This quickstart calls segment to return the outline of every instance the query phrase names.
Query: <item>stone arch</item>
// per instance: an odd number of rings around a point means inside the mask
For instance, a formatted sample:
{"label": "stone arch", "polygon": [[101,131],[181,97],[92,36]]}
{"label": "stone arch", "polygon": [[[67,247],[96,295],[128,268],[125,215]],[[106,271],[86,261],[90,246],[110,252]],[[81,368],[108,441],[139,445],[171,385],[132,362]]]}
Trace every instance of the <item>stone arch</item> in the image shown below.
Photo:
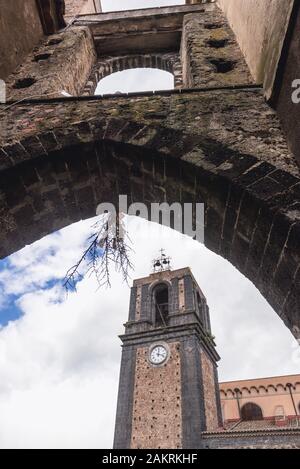
{"label": "stone arch", "polygon": [[181,62],[178,53],[155,53],[151,54],[146,54],[128,55],[117,57],[109,57],[99,58],[90,75],[82,94],[85,96],[94,95],[98,83],[104,78],[114,73],[132,69],[145,68],[157,69],[171,73],[174,77],[174,86],[177,88],[182,86],[182,77]]}
{"label": "stone arch", "polygon": [[[73,146],[24,163],[19,167],[8,169],[2,176],[2,183],[7,201],[7,212],[2,220],[7,219],[6,235],[1,244],[1,258],[51,232],[61,228],[80,219],[94,216],[97,204],[108,200],[117,203],[117,188],[137,202],[142,194],[143,201],[163,201],[166,192],[175,199],[180,194],[174,191],[174,186],[182,184],[185,179],[185,196],[180,198],[182,203],[191,201],[195,195],[193,191],[194,181],[188,181],[189,164],[177,165],[178,161],[168,160],[165,155],[150,153],[135,146],[126,145],[115,142],[104,141],[96,143]],[[225,178],[197,169],[197,176],[199,187],[199,199],[207,203],[206,216],[206,246],[220,254],[216,246],[220,241],[214,222],[218,211],[225,211],[229,193],[236,189]],[[245,230],[250,221],[247,216],[249,212],[245,206],[240,214]],[[239,259],[234,246],[229,257],[236,266]],[[249,194],[244,195],[250,206],[259,202]],[[149,184],[148,188],[142,186],[147,178]],[[166,178],[166,172],[170,178],[169,184]],[[252,280],[257,284],[258,278]],[[250,262],[255,262],[255,257]]]}
{"label": "stone arch", "polygon": [[[2,121],[5,131],[2,139],[0,181],[1,193],[1,228],[0,257],[4,257],[47,234],[79,220],[94,216],[97,205],[102,202],[118,202],[118,194],[127,194],[129,202],[174,202],[187,203],[203,202],[205,206],[205,246],[229,261],[255,285],[296,337],[300,326],[300,222],[298,217],[300,177],[272,163],[271,157],[275,150],[269,142],[262,148],[269,161],[262,160],[256,142],[252,143],[254,130],[244,134],[240,149],[236,140],[231,144],[236,127],[241,128],[241,121],[235,122],[235,100],[239,108],[239,120],[245,111],[249,116],[248,98],[255,102],[258,91],[241,90],[236,92],[182,93],[148,97],[131,95],[128,99],[114,98],[105,100],[57,101],[35,106],[34,113],[31,104],[10,108]],[[276,124],[271,111],[261,111],[254,116],[259,125],[260,141],[270,140],[268,127]],[[214,108],[214,120],[218,112],[229,112],[231,117],[229,141],[222,122],[202,128],[211,112],[210,107]],[[288,157],[284,162],[288,169]],[[199,120],[203,107],[203,118]],[[16,134],[20,141],[14,141]],[[187,116],[186,110],[191,103]],[[285,151],[281,143],[281,152]]]}

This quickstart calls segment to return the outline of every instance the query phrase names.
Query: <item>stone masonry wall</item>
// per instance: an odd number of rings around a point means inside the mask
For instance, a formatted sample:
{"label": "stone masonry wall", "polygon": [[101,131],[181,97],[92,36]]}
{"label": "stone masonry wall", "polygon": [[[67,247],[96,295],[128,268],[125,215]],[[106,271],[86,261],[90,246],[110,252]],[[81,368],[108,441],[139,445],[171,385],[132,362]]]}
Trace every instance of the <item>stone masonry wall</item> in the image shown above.
{"label": "stone masonry wall", "polygon": [[[88,14],[95,13],[95,4],[94,0],[64,0],[65,2],[65,19],[67,23],[70,23],[77,15],[84,14]],[[99,4],[99,0],[95,0],[98,2]]]}
{"label": "stone masonry wall", "polygon": [[185,307],[185,300],[184,283],[184,277],[182,278],[180,278],[178,283],[179,297],[179,311],[183,311]]}
{"label": "stone masonry wall", "polygon": [[293,6],[298,0],[218,0],[218,3],[225,13],[229,24],[232,28],[254,78],[259,83],[264,83],[265,93],[268,99],[271,96],[280,58],[290,19]]}
{"label": "stone masonry wall", "polygon": [[109,74],[131,68],[146,67],[163,69],[174,74],[176,87],[220,86],[251,83],[251,77],[233,34],[219,9],[205,13],[187,14],[183,17],[182,36],[180,59],[179,52],[160,52],[158,43],[156,53],[100,57],[96,60],[96,50],[91,30],[86,26],[74,26],[66,31],[50,39],[45,40],[30,54],[22,65],[8,78],[7,87],[8,98],[16,100],[34,96],[34,97],[59,95],[63,89],[72,95],[93,94],[99,81]]}
{"label": "stone masonry wall", "polygon": [[216,386],[215,379],[214,366],[211,360],[208,356],[205,351],[202,350],[200,354],[201,354],[202,374],[204,393],[205,412],[206,420],[206,426],[208,431],[212,431],[217,429],[219,425],[218,420],[218,415],[216,399]]}
{"label": "stone masonry wall", "polygon": [[143,287],[139,286],[137,288],[136,298],[135,313],[135,321],[139,321],[141,318],[141,304],[142,288]]}
{"label": "stone masonry wall", "polygon": [[184,20],[181,51],[184,87],[217,86],[223,86],[241,84],[248,84],[253,82],[248,68],[232,31],[229,27],[221,11],[217,10],[204,14],[189,14],[185,15]]}
{"label": "stone masonry wall", "polygon": [[35,0],[15,0],[11,1],[5,0],[1,2],[0,29],[0,79],[6,79],[13,70],[17,67],[36,44],[39,43],[43,35],[43,31],[37,7]]}
{"label": "stone masonry wall", "polygon": [[182,447],[182,427],[181,404],[181,387],[180,346],[180,342],[174,342],[169,344],[170,350],[170,358],[163,366],[154,367],[148,363],[148,347],[142,347],[137,349],[136,360],[135,381],[134,396],[132,429],[131,448],[165,448],[172,449]]}
{"label": "stone masonry wall", "polygon": [[79,14],[89,1],[90,0],[64,0],[65,2],[65,12],[67,17],[74,17],[74,16]]}
{"label": "stone masonry wall", "polygon": [[[193,161],[193,147],[199,144],[207,154],[207,158],[200,154],[197,161],[209,169],[213,166],[213,153],[222,145],[234,153],[231,166],[223,161],[218,161],[219,171],[229,176],[235,163],[242,164],[241,154],[249,156],[243,163],[255,164],[250,157],[273,165],[296,176],[300,174],[295,160],[289,151],[275,113],[264,102],[260,89],[241,89],[186,93],[163,93],[159,95],[119,97],[104,100],[51,102],[44,104],[20,104],[5,111],[5,118],[0,121],[0,144],[3,149],[0,158],[0,169],[8,168],[21,162],[63,147],[68,143],[77,144],[83,142],[92,141],[96,138],[108,138],[116,134],[105,130],[107,120],[128,127],[149,128],[149,133],[145,136],[141,133],[136,139],[131,138],[130,142],[152,150],[154,145],[159,152],[175,157],[184,157],[189,161]],[[53,143],[49,148],[50,142],[44,142],[45,148],[39,142],[34,152],[32,147],[29,154],[26,150],[27,144],[21,142],[30,136],[35,137],[50,132],[54,132]],[[76,125],[85,121],[86,135],[81,137]],[[169,133],[171,141],[157,139],[159,131]],[[118,135],[117,141],[129,142],[119,128],[115,131]],[[217,147],[204,147],[209,144],[208,140],[218,143]],[[46,110],[47,120],[42,119]],[[71,142],[69,136],[74,133],[74,137]],[[1,113],[5,106],[0,106]],[[99,111],[102,118],[99,122]],[[184,141],[178,141],[185,136]]]}
{"label": "stone masonry wall", "polygon": [[7,78],[7,93],[8,99],[18,100],[30,97],[45,97],[61,96],[61,91],[64,90],[72,95],[76,95],[80,94],[90,74],[91,69],[96,59],[93,39],[89,29],[84,27],[69,28],[67,31],[44,39],[32,52],[18,69],[11,75]]}

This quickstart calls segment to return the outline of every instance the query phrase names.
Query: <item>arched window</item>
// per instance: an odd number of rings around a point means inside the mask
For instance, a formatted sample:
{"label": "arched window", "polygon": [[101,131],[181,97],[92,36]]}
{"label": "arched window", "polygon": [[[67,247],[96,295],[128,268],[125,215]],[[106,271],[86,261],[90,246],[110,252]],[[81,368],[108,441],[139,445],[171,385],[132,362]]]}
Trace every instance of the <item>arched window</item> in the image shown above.
{"label": "arched window", "polygon": [[154,290],[153,301],[154,301],[155,321],[155,326],[159,327],[166,326],[169,312],[169,295],[168,286],[164,283],[156,286]]}
{"label": "arched window", "polygon": [[257,420],[261,420],[263,419],[263,415],[261,407],[256,404],[252,403],[246,403],[241,409],[241,416],[242,420],[248,421]]}

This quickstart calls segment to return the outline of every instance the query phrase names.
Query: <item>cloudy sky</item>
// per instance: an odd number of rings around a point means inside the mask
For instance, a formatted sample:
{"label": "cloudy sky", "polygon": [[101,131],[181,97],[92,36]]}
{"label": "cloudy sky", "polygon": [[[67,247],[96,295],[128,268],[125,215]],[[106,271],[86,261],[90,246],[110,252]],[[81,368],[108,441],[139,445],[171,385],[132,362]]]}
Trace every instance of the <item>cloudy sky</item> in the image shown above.
{"label": "cloudy sky", "polygon": [[[79,257],[92,230],[93,220],[86,220],[54,233],[0,262],[0,448],[106,448],[112,445],[121,348],[118,334],[123,332],[122,324],[127,320],[130,289],[115,272],[111,289],[98,289],[94,278],[86,278],[77,284],[78,291],[67,295],[62,287],[62,279],[66,271]],[[202,245],[172,231],[136,218],[127,218],[126,222],[134,250],[132,258],[135,267],[131,278],[149,275],[152,259],[163,246],[172,258],[172,268],[190,266],[210,305],[213,331],[217,339],[218,350],[222,358],[219,369],[220,380],[261,377],[299,372],[300,362],[299,348],[290,333],[252,284],[224,260],[205,249]],[[140,85],[142,75],[144,86],[149,78],[147,71],[137,72],[135,84],[133,75],[122,74],[116,82],[112,81],[109,93]],[[148,89],[170,87],[170,77],[161,71],[147,83]],[[145,1],[109,2],[113,9],[145,5]],[[162,5],[161,1],[153,1],[150,5]]]}

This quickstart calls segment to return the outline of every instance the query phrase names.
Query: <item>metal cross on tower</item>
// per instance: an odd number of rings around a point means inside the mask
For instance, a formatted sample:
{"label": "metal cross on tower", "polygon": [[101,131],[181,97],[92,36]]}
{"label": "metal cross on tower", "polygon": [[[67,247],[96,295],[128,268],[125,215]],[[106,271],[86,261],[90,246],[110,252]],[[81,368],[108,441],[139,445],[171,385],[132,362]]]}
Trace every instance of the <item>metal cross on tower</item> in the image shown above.
{"label": "metal cross on tower", "polygon": [[153,272],[157,272],[161,271],[170,270],[171,266],[170,267],[171,261],[171,257],[167,256],[164,249],[160,249],[160,256],[152,261],[152,264]]}

